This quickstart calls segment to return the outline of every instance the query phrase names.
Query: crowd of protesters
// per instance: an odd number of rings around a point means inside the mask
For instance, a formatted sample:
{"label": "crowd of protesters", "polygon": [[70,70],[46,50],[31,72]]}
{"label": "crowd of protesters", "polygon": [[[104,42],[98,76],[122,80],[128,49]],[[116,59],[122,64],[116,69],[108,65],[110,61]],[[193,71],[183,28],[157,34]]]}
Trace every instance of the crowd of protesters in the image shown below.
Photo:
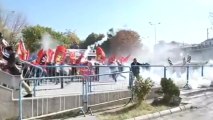
{"label": "crowd of protesters", "polygon": [[[80,63],[82,55],[77,59],[74,60],[70,58],[70,55],[66,55],[62,63],[61,56],[55,58],[55,62],[47,62],[48,57],[46,53],[42,53],[42,54],[39,59],[35,58],[35,59],[28,61],[34,64],[43,67],[42,76],[49,77],[55,76],[86,75],[96,75],[100,73],[98,65],[103,64],[99,62],[95,60],[89,59],[83,62],[81,62]],[[32,77],[32,75],[36,75],[38,78],[38,74],[34,71],[30,71],[31,67],[28,66],[21,63],[13,47],[9,45],[7,41],[4,38],[2,33],[0,33],[0,68],[4,71],[8,72],[13,75],[21,75],[22,78],[27,77]],[[127,78],[120,73],[123,72],[124,68],[121,60],[113,59],[114,60],[109,60],[105,65],[109,66],[109,68],[111,72],[111,76],[114,81],[117,82],[117,77],[120,76],[124,78]],[[133,74],[136,78],[139,78],[140,68],[141,65],[150,65],[148,64],[142,64],[138,62],[136,58],[135,57],[133,61],[131,64],[131,70]],[[28,94],[27,93],[26,97],[31,97],[32,95],[29,82],[24,82],[23,85]],[[79,47],[76,42],[73,46],[70,46],[70,48],[79,49]],[[95,76],[93,80],[98,81],[99,81],[99,77]],[[57,79],[56,84],[60,83]],[[75,80],[72,77],[71,81]],[[29,73],[29,71],[35,73]],[[145,67],[148,68],[148,66]]]}

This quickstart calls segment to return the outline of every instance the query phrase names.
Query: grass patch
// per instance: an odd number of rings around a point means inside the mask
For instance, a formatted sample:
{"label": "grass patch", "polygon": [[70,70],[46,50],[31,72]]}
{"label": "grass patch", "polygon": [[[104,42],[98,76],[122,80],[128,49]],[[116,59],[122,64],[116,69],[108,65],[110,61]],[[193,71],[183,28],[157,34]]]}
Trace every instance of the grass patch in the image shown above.
{"label": "grass patch", "polygon": [[170,108],[166,106],[153,106],[147,103],[143,102],[139,105],[137,104],[133,104],[129,106],[123,107],[123,109],[113,111],[104,113],[97,116],[101,120],[122,120],[131,118],[139,116],[148,114],[163,110]]}

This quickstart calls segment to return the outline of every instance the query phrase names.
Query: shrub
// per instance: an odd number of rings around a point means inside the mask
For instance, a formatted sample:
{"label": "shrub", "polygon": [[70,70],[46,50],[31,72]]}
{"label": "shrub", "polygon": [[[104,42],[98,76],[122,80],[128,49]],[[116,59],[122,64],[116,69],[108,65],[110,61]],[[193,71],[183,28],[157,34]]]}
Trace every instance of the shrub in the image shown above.
{"label": "shrub", "polygon": [[151,90],[152,86],[153,88],[154,82],[149,78],[145,79],[145,80],[141,77],[140,77],[134,82],[134,86],[132,88],[133,94],[136,96],[138,104],[139,104],[144,100],[147,95]]}
{"label": "shrub", "polygon": [[161,85],[162,89],[161,92],[163,93],[163,97],[162,102],[166,104],[174,104],[170,102],[175,98],[173,97],[178,98],[179,98],[180,94],[180,90],[179,89],[173,82],[169,77],[169,79],[165,78],[162,78],[161,81]]}

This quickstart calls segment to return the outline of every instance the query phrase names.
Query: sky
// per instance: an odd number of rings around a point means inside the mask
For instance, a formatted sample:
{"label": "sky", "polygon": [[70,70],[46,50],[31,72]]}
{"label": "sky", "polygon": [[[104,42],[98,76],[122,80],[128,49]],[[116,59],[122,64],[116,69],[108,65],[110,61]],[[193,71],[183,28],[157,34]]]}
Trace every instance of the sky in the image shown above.
{"label": "sky", "polygon": [[[212,28],[213,18],[209,17],[209,13],[213,11],[213,0],[0,0],[0,6],[5,10],[9,11],[13,10],[17,13],[20,13],[26,16],[27,20],[30,25],[36,25],[38,24],[43,26],[50,27],[57,31],[62,32],[66,31],[67,29],[73,31],[83,40],[92,32],[97,33],[106,33],[110,28],[114,28],[115,30],[124,29],[129,29],[138,32],[141,37],[143,43],[150,45],[155,45],[155,26],[156,28],[156,41],[164,40],[165,42],[175,41],[183,43],[199,43],[207,39],[207,28]],[[213,37],[213,30],[209,30],[209,37]],[[157,25],[150,25],[149,22],[150,22]]]}

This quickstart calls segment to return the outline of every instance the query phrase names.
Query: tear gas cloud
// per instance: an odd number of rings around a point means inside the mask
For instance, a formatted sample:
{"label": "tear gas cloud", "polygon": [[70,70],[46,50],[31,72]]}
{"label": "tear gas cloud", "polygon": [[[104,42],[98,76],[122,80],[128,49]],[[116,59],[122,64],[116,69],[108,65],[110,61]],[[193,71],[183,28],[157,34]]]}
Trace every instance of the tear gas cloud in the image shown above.
{"label": "tear gas cloud", "polygon": [[57,41],[52,38],[48,33],[44,33],[42,36],[41,42],[41,46],[44,50],[48,50],[50,47],[50,49],[54,49],[59,45]]}

